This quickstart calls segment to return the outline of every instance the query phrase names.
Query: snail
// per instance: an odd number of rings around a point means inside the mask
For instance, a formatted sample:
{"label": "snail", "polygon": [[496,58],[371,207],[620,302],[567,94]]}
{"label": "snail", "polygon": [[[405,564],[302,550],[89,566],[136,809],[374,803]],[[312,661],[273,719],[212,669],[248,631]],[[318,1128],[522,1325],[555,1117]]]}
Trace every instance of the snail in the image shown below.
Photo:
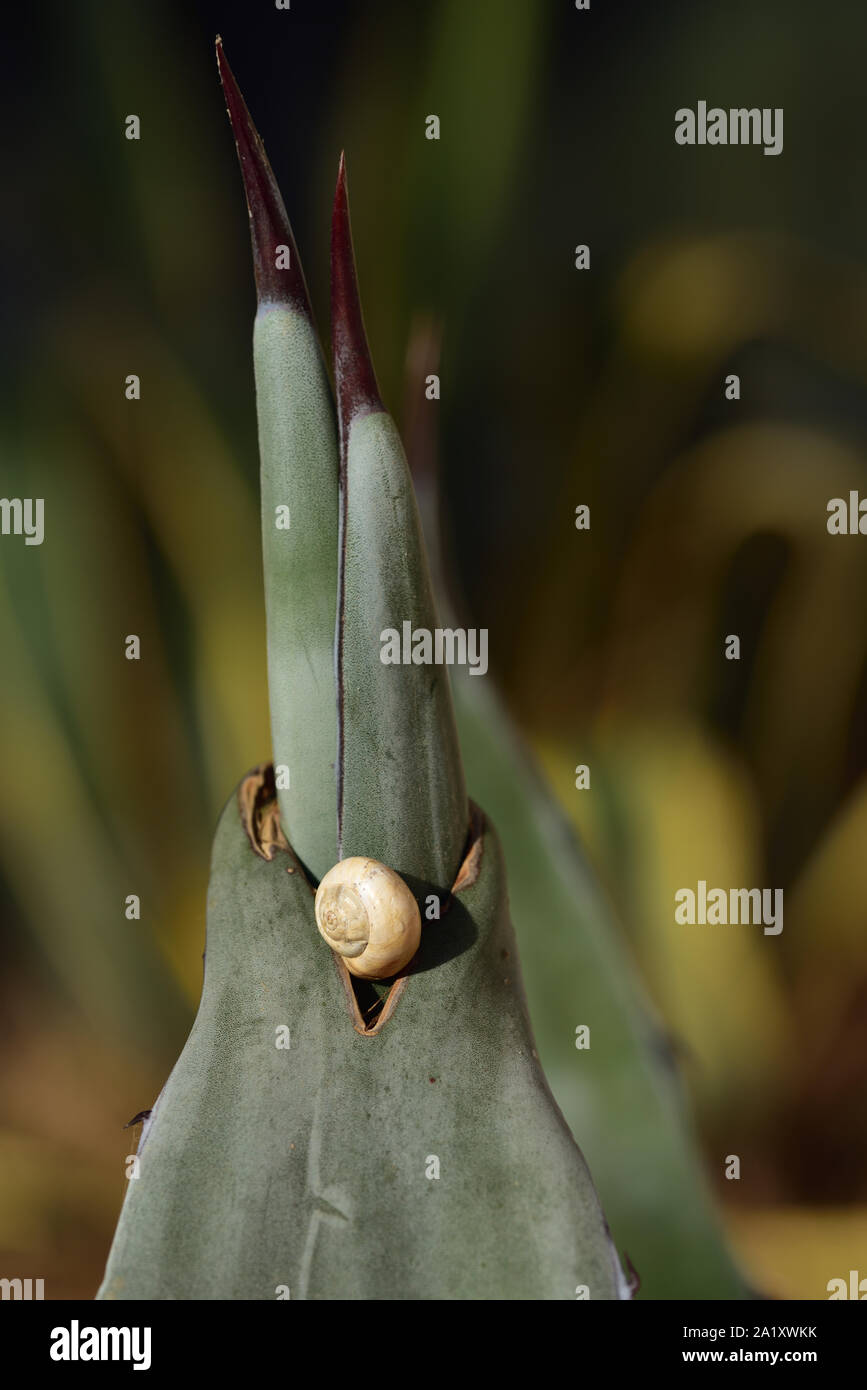
{"label": "snail", "polygon": [[421,936],[421,921],[417,902],[404,880],[393,870],[371,858],[356,856],[340,861],[324,875],[316,891],[314,907],[317,926],[325,941],[342,956],[349,971],[357,977],[368,979],[388,979],[408,963],[417,951]]}

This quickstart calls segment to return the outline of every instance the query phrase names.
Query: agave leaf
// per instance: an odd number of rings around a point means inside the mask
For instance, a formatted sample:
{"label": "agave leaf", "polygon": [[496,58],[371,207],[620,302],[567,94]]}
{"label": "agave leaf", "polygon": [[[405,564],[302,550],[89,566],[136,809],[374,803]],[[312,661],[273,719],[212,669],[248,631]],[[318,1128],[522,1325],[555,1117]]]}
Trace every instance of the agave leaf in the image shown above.
{"label": "agave leaf", "polygon": [[[525,972],[530,1011],[540,1057],[554,1095],[574,1134],[578,1133],[614,1234],[640,1274],[642,1294],[651,1298],[747,1298],[748,1289],[725,1244],[668,1039],[644,995],[606,895],[491,684],[457,674],[454,691],[469,786],[496,818],[509,863],[510,900]],[[591,1048],[579,1051],[574,1044],[579,1023],[590,1027]],[[539,940],[539,922],[545,922],[544,942]]]}
{"label": "agave leaf", "polygon": [[[364,1299],[575,1298],[578,1285],[587,1285],[591,1299],[615,1299],[628,1293],[587,1168],[548,1090],[529,1033],[497,835],[480,818],[459,889],[442,919],[426,928],[416,968],[392,988],[392,999],[371,1033],[365,1031],[343,961],[324,948],[315,926],[312,889],[287,850],[262,849],[256,819],[246,835],[234,797],[223,812],[214,845],[208,911],[208,945],[202,1002],[193,1031],[142,1135],[139,1178],[131,1180],[99,1297],[125,1299],[270,1299],[285,1285],[293,1298]],[[289,1048],[276,1046],[282,1026],[289,1027]],[[439,1160],[439,1178],[429,1177],[432,1157]],[[253,801],[242,784],[241,804]]]}
{"label": "agave leaf", "polygon": [[337,593],[338,455],[333,403],[300,260],[281,196],[263,148],[218,40],[218,63],[247,195],[258,304],[254,327],[254,357],[261,466],[261,496],[270,707],[275,764],[289,771],[277,778],[281,820],[298,856],[317,879],[338,859],[335,764],[337,736],[333,649]]}
{"label": "agave leaf", "polygon": [[[586,1156],[612,1229],[640,1275],[642,1295],[652,1298],[743,1298],[748,1290],[725,1245],[668,1042],[643,991],[607,897],[532,754],[517,731],[490,677],[479,679],[458,668],[452,686],[468,786],[497,824],[509,867],[509,898],[524,970],[530,1015],[542,1064],[556,1100]],[[414,414],[409,446],[416,489],[440,610],[448,624],[454,623],[449,594],[456,586],[447,562],[439,509],[435,417],[428,408]],[[438,369],[438,335],[431,326],[420,326],[413,345],[420,379]],[[574,1042],[579,1023],[590,1027],[591,1048],[578,1051]]]}
{"label": "agave leaf", "polygon": [[440,895],[448,891],[461,858],[467,831],[467,801],[446,667],[427,664],[386,665],[382,660],[382,635],[386,630],[435,632],[438,623],[412,482],[397,429],[381,402],[366,339],[356,281],[344,163],[341,158],[335,201],[332,235],[332,331],[340,442],[340,522],[337,637],[339,857],[368,854],[400,872],[414,886],[432,886]]}
{"label": "agave leaf", "polygon": [[[442,667],[384,666],[379,655],[383,627],[435,630],[437,623],[413,490],[397,431],[381,405],[360,317],[342,163],[332,241],[334,343],[341,443],[337,655],[339,854],[370,854],[400,871],[415,889],[439,889],[443,915],[427,922],[417,955],[392,983],[374,989],[351,977],[341,956],[326,947],[316,931],[311,880],[281,828],[272,767],[256,769],[224,811],[214,844],[208,911],[208,948],[201,1006],[183,1053],[143,1130],[139,1171],[130,1182],[100,1298],[272,1298],[375,1298],[618,1298],[630,1295],[586,1166],[548,1090],[530,1034],[497,835],[466,799],[448,681]],[[286,385],[295,389],[290,370],[309,371],[309,355],[288,355]],[[300,718],[310,713],[310,690],[290,685]]]}

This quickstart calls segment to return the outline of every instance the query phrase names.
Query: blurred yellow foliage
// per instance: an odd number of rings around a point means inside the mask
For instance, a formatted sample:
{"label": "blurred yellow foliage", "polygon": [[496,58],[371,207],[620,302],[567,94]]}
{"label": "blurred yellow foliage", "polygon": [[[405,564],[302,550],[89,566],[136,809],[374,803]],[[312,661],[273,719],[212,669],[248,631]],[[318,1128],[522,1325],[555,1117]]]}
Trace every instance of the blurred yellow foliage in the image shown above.
{"label": "blurred yellow foliage", "polygon": [[[824,1209],[782,1206],[766,1209],[756,1209],[729,1204],[724,1209],[724,1217],[731,1240],[755,1288],[776,1299],[828,1300],[827,1282],[840,1277],[848,1282],[855,1252],[864,1252],[861,1262],[860,1277],[867,1277],[867,1206]],[[740,1323],[768,1321],[756,1304],[749,1317],[739,1317]]]}

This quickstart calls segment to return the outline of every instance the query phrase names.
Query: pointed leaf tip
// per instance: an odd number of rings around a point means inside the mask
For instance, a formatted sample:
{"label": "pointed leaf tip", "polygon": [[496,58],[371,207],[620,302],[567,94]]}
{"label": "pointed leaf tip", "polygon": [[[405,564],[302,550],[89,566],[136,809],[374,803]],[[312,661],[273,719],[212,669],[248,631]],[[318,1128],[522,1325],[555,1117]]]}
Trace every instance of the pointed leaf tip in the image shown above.
{"label": "pointed leaf tip", "polygon": [[249,219],[257,295],[260,306],[266,303],[290,304],[312,321],[312,310],[300,260],[283,201],[261,140],[224,53],[221,37],[216,38],[217,63],[244,183]]}
{"label": "pointed leaf tip", "polygon": [[332,347],[342,452],[345,448],[350,423],[358,416],[384,410],[368,346],[359,297],[348,203],[345,158],[341,152],[333,212],[331,254]]}

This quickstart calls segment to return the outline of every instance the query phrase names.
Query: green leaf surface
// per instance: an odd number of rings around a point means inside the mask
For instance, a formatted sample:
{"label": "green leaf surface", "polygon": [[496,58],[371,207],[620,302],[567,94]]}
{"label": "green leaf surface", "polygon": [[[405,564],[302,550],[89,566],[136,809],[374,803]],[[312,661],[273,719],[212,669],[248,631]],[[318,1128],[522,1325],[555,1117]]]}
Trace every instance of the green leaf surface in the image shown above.
{"label": "green leaf surface", "polygon": [[467,800],[446,666],[402,661],[399,665],[383,663],[383,633],[423,630],[434,637],[438,622],[412,483],[398,431],[381,404],[362,322],[350,229],[344,165],[341,160],[335,203],[332,242],[332,320],[341,456],[341,498],[337,649],[339,732],[338,773],[339,858],[368,854],[395,869],[418,891],[447,892],[457,872],[467,835]]}
{"label": "green leaf surface", "polygon": [[[130,1182],[99,1299],[271,1299],[285,1285],[294,1299],[573,1299],[584,1284],[593,1300],[629,1296],[586,1165],[552,1099],[533,1048],[508,910],[501,850],[490,824],[480,831],[477,877],[456,896],[440,921],[426,925],[419,957],[388,1020],[372,1035],[358,1031],[341,965],[316,933],[311,888],[288,854],[280,850],[270,862],[253,853],[233,797],[223,813],[214,846],[209,896],[207,958],[202,1002],[191,1036],[157,1103],[140,1148],[140,1176]],[[282,1026],[289,1028],[289,1048],[275,1046]],[[435,1156],[440,1177],[428,1177]]]}
{"label": "green leaf surface", "polygon": [[[619,1249],[627,1253],[641,1280],[641,1296],[652,1298],[747,1298],[750,1293],[725,1244],[669,1040],[649,1004],[607,894],[491,680],[457,668],[452,684],[467,783],[474,799],[487,808],[499,828],[509,869],[509,897],[524,969],[531,1018],[546,1076],[573,1134],[579,1136]],[[437,478],[436,418],[424,413],[410,434],[413,471],[439,608],[450,625],[454,576],[448,575]],[[437,370],[437,336],[429,334],[418,344],[426,370]],[[589,1027],[590,1048],[576,1048],[576,1028]]]}
{"label": "green leaf surface", "polygon": [[275,764],[286,770],[277,777],[282,822],[298,856],[318,880],[337,860],[337,800],[336,779],[337,715],[334,670],[334,635],[337,606],[338,456],[334,406],[299,257],[283,202],[264,150],[218,41],[218,63],[243,175],[248,206],[258,302],[254,331],[254,359],[261,468],[261,495],[270,710]]}
{"label": "green leaf surface", "polygon": [[[262,527],[267,624],[269,695],[275,763],[288,766],[290,786],[279,789],[281,819],[296,852],[317,880],[338,860],[336,775],[337,717],[334,668],[334,633],[337,596],[337,445],[333,409],[315,333],[308,321],[290,307],[274,306],[260,310],[253,330],[261,465]],[[290,529],[276,527],[277,507],[289,507]]]}
{"label": "green leaf surface", "polygon": [[[497,818],[509,867],[509,892],[539,1054],[555,1098],[574,1134],[579,1136],[618,1247],[627,1253],[641,1280],[641,1295],[650,1298],[739,1299],[750,1293],[725,1244],[668,1039],[651,1012],[606,895],[491,685],[458,672],[453,686],[469,787]],[[576,1049],[576,1027],[589,1026],[590,1049]]]}

